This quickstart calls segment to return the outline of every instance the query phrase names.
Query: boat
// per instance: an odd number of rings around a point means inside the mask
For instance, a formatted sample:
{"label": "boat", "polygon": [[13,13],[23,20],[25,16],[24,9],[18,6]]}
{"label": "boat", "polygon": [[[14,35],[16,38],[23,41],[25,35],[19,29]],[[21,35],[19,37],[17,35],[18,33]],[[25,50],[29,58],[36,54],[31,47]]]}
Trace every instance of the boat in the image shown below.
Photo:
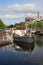
{"label": "boat", "polygon": [[23,48],[29,48],[29,44],[34,43],[34,37],[31,33],[29,29],[28,31],[28,25],[26,21],[26,27],[25,31],[26,29],[26,34],[25,34],[22,36],[20,36],[14,33],[13,36],[13,40],[14,44],[15,44]]}
{"label": "boat", "polygon": [[43,35],[43,31],[36,31],[35,35],[36,34],[39,35]]}
{"label": "boat", "polygon": [[28,45],[32,43],[34,43],[34,37],[30,35],[19,36],[14,34],[13,36],[13,40],[14,44],[18,45],[19,46],[24,48],[28,48]]}
{"label": "boat", "polygon": [[[27,48],[27,46],[25,47],[26,46],[22,47],[24,46],[21,47],[17,45],[16,45],[12,47],[16,49],[14,50],[21,51],[33,51],[34,47],[34,43],[30,44],[29,43]],[[21,44],[22,44],[22,43],[21,42]]]}
{"label": "boat", "polygon": [[41,32],[37,34],[42,35],[43,35],[43,32]]}

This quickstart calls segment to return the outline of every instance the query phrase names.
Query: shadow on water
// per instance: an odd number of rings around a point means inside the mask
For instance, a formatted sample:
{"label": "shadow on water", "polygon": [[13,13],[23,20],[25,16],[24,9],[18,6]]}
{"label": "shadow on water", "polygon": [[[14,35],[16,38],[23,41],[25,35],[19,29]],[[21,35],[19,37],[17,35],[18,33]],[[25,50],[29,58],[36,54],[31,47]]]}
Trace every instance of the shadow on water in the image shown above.
{"label": "shadow on water", "polygon": [[29,44],[25,47],[24,48],[25,44],[24,42],[24,46],[22,43],[18,43],[21,44],[21,47],[19,46],[15,43],[13,47],[14,48],[16,49],[14,50],[21,51],[26,51],[30,52],[28,51],[32,52],[34,48],[34,43]]}

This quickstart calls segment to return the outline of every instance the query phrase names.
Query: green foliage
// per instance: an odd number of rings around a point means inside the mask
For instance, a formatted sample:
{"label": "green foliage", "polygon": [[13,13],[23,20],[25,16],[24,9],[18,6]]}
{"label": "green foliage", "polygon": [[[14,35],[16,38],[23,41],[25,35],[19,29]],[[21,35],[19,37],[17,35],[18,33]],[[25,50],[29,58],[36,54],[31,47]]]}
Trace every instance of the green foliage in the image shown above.
{"label": "green foliage", "polygon": [[32,28],[32,24],[30,24],[27,26],[31,29]]}
{"label": "green foliage", "polygon": [[37,24],[36,23],[35,21],[32,25],[32,28],[35,29],[36,29]]}
{"label": "green foliage", "polygon": [[9,26],[6,27],[8,28],[13,28],[14,26],[13,25],[9,25]]}
{"label": "green foliage", "polygon": [[35,27],[39,30],[43,30],[43,24],[40,20],[38,23],[37,21],[37,27]]}
{"label": "green foliage", "polygon": [[28,27],[31,29],[42,30],[43,30],[43,23],[40,21],[36,22],[38,21],[34,22],[33,24],[29,24]]}
{"label": "green foliage", "polygon": [[6,27],[2,20],[0,18],[0,28],[6,28]]}
{"label": "green foliage", "polygon": [[19,25],[21,26],[19,27],[22,27],[24,29],[25,28],[25,24],[23,23]]}
{"label": "green foliage", "polygon": [[25,29],[25,24],[23,23],[17,23],[13,26],[15,27],[22,28],[20,29]]}
{"label": "green foliage", "polygon": [[43,42],[37,39],[36,42],[36,44],[40,47],[42,47],[43,46]]}
{"label": "green foliage", "polygon": [[36,27],[36,23],[32,23],[34,24],[30,24],[27,26],[31,29],[35,29]]}
{"label": "green foliage", "polygon": [[16,24],[15,22],[14,27],[19,27],[21,25],[17,23]]}
{"label": "green foliage", "polygon": [[[37,22],[37,21],[31,24],[28,24],[28,28],[36,30],[38,29],[39,30],[43,30],[43,22],[42,24],[43,20],[41,23],[41,21]],[[18,27],[19,29],[19,27],[23,29],[25,29],[26,25],[25,27],[25,23],[21,22],[23,23],[15,23],[14,25],[10,25],[6,27],[9,28]]]}

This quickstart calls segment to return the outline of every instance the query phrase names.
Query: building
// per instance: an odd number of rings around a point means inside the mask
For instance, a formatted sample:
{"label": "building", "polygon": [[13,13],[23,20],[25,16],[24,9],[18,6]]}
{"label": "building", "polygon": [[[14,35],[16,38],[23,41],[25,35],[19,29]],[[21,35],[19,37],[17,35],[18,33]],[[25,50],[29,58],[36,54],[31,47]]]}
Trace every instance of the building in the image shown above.
{"label": "building", "polygon": [[0,41],[5,41],[7,39],[5,30],[0,28]]}
{"label": "building", "polygon": [[26,17],[25,20],[25,24],[29,24],[33,23],[33,22],[35,19],[28,17]]}
{"label": "building", "polygon": [[27,18],[26,16],[25,21],[33,21],[35,19],[28,17]]}
{"label": "building", "polygon": [[40,16],[40,20],[42,20],[43,22],[43,16]]}

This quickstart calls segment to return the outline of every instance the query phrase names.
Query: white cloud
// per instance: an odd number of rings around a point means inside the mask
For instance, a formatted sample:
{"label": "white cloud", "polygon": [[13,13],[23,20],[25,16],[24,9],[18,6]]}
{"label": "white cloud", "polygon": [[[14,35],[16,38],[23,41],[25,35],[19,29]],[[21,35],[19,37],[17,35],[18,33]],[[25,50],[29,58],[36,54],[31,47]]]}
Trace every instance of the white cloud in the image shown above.
{"label": "white cloud", "polygon": [[17,12],[31,12],[29,11],[34,12],[36,11],[36,12],[40,10],[40,11],[43,10],[43,8],[40,6],[36,4],[32,3],[31,4],[27,3],[28,4],[21,4],[23,5],[18,4],[14,4],[14,5],[7,6],[7,10]]}
{"label": "white cloud", "polygon": [[32,12],[38,11],[43,9],[39,6],[33,3],[32,4],[26,3],[28,4],[21,4],[23,5],[18,4],[10,5],[5,8],[0,8],[0,12],[10,13],[11,12],[26,12],[24,13],[28,12],[32,11],[30,12],[34,11]]}
{"label": "white cloud", "polygon": [[20,18],[31,17],[35,17],[37,15],[35,14],[29,13],[26,13],[18,15],[10,14],[0,15],[1,20],[2,18],[9,19],[15,19]]}
{"label": "white cloud", "polygon": [[5,14],[7,15],[0,15],[0,18],[7,18],[5,19],[17,18],[17,16],[15,15],[9,14]]}
{"label": "white cloud", "polygon": [[[27,16],[32,17],[36,16],[36,14],[31,12],[35,12],[40,11],[42,10],[43,12],[43,10],[42,7],[39,6],[33,3],[29,4],[29,3],[25,4],[21,4],[23,5],[18,4],[10,5],[5,8],[0,8],[0,18],[8,18],[6,19],[11,18],[9,19],[14,18],[14,19],[16,18],[20,18],[29,17]],[[12,12],[15,12],[15,14],[12,14]],[[4,15],[1,14],[5,13],[4,14]],[[19,14],[19,15],[16,14],[20,13]]]}
{"label": "white cloud", "polygon": [[7,9],[7,7],[5,8],[0,8],[0,14],[5,14],[10,13],[10,10]]}
{"label": "white cloud", "polygon": [[14,10],[12,11],[20,12],[24,12],[33,11],[33,9],[37,6],[34,4],[22,4],[24,5],[17,4],[13,4],[15,5],[8,6],[7,9],[11,10],[10,11]]}

